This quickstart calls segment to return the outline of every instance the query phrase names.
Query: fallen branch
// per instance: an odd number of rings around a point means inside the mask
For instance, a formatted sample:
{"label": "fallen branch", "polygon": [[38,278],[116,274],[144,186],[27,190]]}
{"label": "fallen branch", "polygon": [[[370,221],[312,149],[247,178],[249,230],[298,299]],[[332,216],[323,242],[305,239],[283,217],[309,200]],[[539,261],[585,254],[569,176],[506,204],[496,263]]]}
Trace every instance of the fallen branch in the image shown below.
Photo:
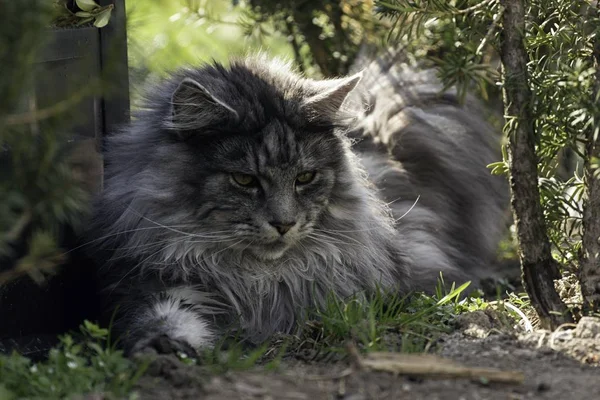
{"label": "fallen branch", "polygon": [[448,359],[430,354],[415,354],[380,352],[372,352],[362,356],[354,344],[350,342],[345,345],[351,361],[355,369],[362,370],[384,371],[400,375],[438,379],[469,379],[481,383],[489,383],[494,382],[499,383],[520,384],[524,383],[524,374],[518,371],[506,371],[490,368],[482,368],[465,366]]}
{"label": "fallen branch", "polygon": [[432,378],[437,379],[469,379],[478,382],[490,382],[514,384],[522,384],[524,381],[524,374],[518,371],[506,371],[490,368],[469,367],[435,355],[427,354],[410,354],[373,352],[359,359],[361,368],[377,371],[383,371],[403,375]]}

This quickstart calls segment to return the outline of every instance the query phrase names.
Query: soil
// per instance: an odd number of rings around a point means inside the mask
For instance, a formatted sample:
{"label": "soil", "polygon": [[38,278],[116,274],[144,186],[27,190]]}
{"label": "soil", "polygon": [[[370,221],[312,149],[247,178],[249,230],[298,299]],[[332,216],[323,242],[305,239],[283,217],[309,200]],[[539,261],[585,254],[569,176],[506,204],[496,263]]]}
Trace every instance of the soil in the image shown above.
{"label": "soil", "polygon": [[507,332],[494,326],[493,317],[482,312],[475,312],[464,317],[459,324],[459,330],[440,339],[436,345],[437,355],[470,367],[496,368],[506,371],[521,371],[524,377],[523,383],[501,384],[479,379],[438,379],[430,377],[411,377],[394,373],[373,371],[350,360],[329,362],[307,362],[295,359],[284,359],[277,371],[266,371],[258,365],[254,370],[216,375],[207,373],[205,367],[185,365],[173,356],[157,356],[144,377],[138,382],[139,399],[208,399],[212,400],[231,399],[269,399],[302,400],[337,399],[342,400],[391,399],[437,400],[448,399],[478,400],[483,399],[566,399],[573,400],[598,398],[600,391],[600,318],[585,318],[576,326],[565,326],[555,332],[539,331],[529,333]]}

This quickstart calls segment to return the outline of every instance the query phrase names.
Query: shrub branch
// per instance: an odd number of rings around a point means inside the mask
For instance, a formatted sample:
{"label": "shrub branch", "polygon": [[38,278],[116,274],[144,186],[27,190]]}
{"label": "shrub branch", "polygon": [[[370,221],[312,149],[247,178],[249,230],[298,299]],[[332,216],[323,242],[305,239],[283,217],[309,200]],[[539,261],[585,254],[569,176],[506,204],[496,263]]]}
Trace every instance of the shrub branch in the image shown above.
{"label": "shrub branch", "polygon": [[[582,245],[582,250],[580,262],[579,275],[584,301],[584,308],[596,311],[600,305],[600,180],[598,162],[600,155],[600,138],[598,133],[599,129],[597,124],[591,124],[586,131],[586,155],[584,165],[585,197],[582,219],[583,228]],[[593,57],[595,71],[593,91],[593,105],[597,104],[600,96],[600,39],[596,36],[594,40]],[[597,24],[599,11],[596,7],[594,16]]]}
{"label": "shrub branch", "polygon": [[532,113],[532,95],[529,87],[527,66],[528,58],[524,44],[525,22],[525,9],[523,0],[501,0],[503,11],[503,30],[501,36],[501,55],[503,79],[503,95],[506,120],[505,129],[509,135],[508,156],[510,171],[511,203],[516,224],[519,247],[519,254],[524,285],[543,326],[547,328],[555,328],[563,323],[570,321],[570,315],[554,288],[554,280],[560,278],[558,263],[552,258],[550,243],[547,235],[540,198],[538,183],[537,158],[535,150],[536,141]]}

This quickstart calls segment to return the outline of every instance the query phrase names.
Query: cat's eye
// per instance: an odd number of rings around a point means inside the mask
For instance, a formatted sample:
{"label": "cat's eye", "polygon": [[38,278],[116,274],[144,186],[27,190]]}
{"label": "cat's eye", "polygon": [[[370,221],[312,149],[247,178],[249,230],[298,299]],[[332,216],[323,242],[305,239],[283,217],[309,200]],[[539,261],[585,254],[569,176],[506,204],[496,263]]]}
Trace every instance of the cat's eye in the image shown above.
{"label": "cat's eye", "polygon": [[238,173],[233,173],[231,176],[234,181],[241,186],[250,187],[256,186],[257,182],[256,178],[254,176],[246,174]]}
{"label": "cat's eye", "polygon": [[300,173],[296,178],[296,183],[301,185],[310,183],[314,180],[316,173],[313,171],[308,171],[306,172]]}

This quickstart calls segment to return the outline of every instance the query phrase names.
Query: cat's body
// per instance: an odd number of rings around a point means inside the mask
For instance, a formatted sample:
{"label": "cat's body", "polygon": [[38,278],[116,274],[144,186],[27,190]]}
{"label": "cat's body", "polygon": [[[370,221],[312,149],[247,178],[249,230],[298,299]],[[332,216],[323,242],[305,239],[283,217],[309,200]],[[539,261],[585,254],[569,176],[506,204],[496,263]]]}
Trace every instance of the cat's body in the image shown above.
{"label": "cat's body", "polygon": [[[129,352],[148,347],[190,346],[196,350],[209,345],[226,329],[237,325],[242,339],[257,343],[276,332],[290,332],[308,307],[320,307],[331,293],[344,297],[378,287],[403,291],[433,288],[441,270],[447,281],[477,280],[489,270],[502,227],[506,194],[502,180],[490,176],[485,165],[495,160],[493,148],[494,133],[480,113],[472,114],[457,106],[454,96],[436,97],[439,88],[427,73],[421,75],[389,61],[371,64],[354,92],[360,77],[318,82],[298,77],[283,66],[261,58],[235,62],[231,67],[209,66],[182,72],[154,89],[134,122],[108,141],[105,191],[97,206],[95,233],[109,314],[118,306],[115,327]],[[364,112],[355,108],[369,88],[370,107]]]}

